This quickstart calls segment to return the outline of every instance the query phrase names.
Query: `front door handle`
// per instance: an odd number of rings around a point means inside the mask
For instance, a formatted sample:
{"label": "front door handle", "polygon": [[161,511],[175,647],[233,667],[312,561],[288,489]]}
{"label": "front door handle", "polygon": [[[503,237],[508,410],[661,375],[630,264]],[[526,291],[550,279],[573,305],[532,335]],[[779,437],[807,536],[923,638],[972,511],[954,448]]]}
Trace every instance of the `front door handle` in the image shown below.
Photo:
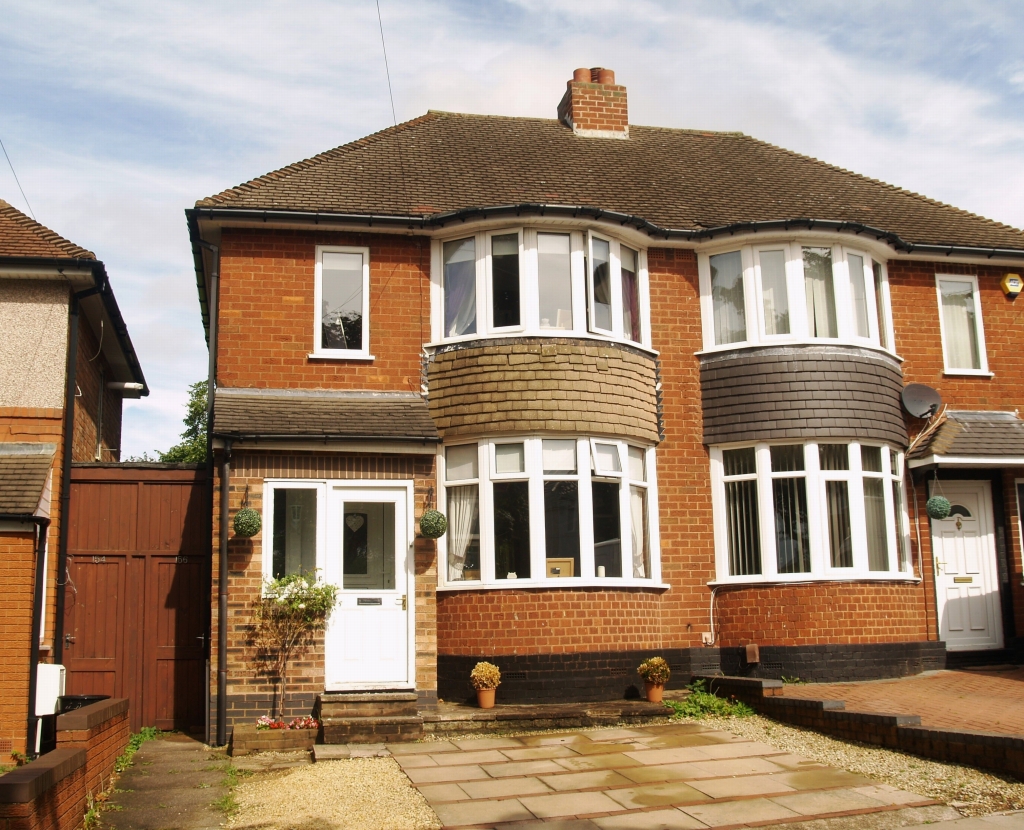
{"label": "front door handle", "polygon": [[407,595],[402,595],[400,600],[396,598],[396,604],[401,604],[403,610],[407,610]]}

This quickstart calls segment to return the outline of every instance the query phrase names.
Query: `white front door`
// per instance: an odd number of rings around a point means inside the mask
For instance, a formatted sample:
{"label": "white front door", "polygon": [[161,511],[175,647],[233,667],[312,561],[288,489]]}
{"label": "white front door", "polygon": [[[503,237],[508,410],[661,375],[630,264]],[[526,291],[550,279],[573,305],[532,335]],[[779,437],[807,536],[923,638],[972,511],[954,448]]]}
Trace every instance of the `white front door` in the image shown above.
{"label": "white front door", "polygon": [[944,495],[952,504],[951,515],[945,519],[931,521],[940,636],[949,651],[1002,648],[1003,644],[1000,602],[998,588],[990,483],[985,481],[942,481],[939,486],[932,484],[931,495]]}
{"label": "white front door", "polygon": [[338,604],[330,620],[325,636],[325,687],[327,691],[412,688],[414,684],[412,641],[413,604],[411,600],[413,577],[410,571],[412,543],[409,488],[333,486],[328,493],[326,580],[340,587]]}

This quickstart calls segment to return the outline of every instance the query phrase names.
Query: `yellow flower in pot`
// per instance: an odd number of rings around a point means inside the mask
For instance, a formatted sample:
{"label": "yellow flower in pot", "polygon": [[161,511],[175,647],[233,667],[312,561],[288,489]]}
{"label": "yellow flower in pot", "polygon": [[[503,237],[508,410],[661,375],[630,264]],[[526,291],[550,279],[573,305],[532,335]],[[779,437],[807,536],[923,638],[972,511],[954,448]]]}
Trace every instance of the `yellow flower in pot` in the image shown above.
{"label": "yellow flower in pot", "polygon": [[670,676],[670,669],[668,664],[660,655],[643,661],[637,669],[638,674],[644,679],[647,699],[651,702],[662,702],[664,687]]}
{"label": "yellow flower in pot", "polygon": [[500,670],[494,664],[484,661],[477,663],[470,675],[471,682],[477,693],[478,706],[483,709],[493,708],[495,701],[495,690],[500,685],[501,677]]}

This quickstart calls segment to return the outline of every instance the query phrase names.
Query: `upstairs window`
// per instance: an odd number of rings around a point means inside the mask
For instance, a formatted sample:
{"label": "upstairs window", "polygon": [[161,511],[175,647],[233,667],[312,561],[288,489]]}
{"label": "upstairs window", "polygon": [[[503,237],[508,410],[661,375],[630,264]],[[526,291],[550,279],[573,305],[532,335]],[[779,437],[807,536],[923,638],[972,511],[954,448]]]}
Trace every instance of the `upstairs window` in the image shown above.
{"label": "upstairs window", "polygon": [[787,242],[743,247],[699,257],[705,349],[744,345],[825,340],[892,348],[887,282],[884,265],[872,259],[868,254],[839,245],[804,245]]}
{"label": "upstairs window", "polygon": [[552,232],[523,228],[499,230],[439,243],[435,251],[434,336],[441,341],[503,335],[595,336],[650,347],[649,325],[646,320],[648,301],[645,253],[609,237],[578,231]]}
{"label": "upstairs window", "polygon": [[315,283],[315,298],[316,316],[314,336],[314,356],[353,358],[369,357],[369,248],[360,248],[319,246],[316,250]]}
{"label": "upstairs window", "polygon": [[957,374],[984,374],[988,372],[980,307],[978,300],[978,280],[972,276],[952,276],[936,275],[940,314],[940,326],[946,372]]}

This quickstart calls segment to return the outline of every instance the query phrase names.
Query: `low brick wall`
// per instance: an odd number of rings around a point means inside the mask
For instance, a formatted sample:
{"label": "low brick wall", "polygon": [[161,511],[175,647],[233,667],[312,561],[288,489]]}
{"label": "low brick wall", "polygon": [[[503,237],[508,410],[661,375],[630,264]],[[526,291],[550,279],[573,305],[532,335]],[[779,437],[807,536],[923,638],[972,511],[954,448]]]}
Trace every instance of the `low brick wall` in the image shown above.
{"label": "low brick wall", "polygon": [[308,729],[285,730],[279,729],[258,730],[253,724],[240,724],[233,727],[229,748],[229,756],[240,756],[267,751],[293,751],[302,749],[311,750],[316,743],[320,730]]}
{"label": "low brick wall", "polygon": [[130,738],[129,699],[112,699],[98,702],[59,716],[56,723],[58,749],[82,748],[87,752],[87,759],[85,775],[87,792],[95,795],[105,790],[113,774],[116,760],[123,751]]}
{"label": "low brick wall", "polygon": [[86,804],[86,772],[87,754],[84,749],[65,748],[50,752],[31,763],[0,776],[0,830],[76,830],[81,826]]}
{"label": "low brick wall", "polygon": [[695,676],[695,680],[705,680],[708,689],[721,697],[734,697],[747,703],[765,716],[843,739],[881,746],[933,759],[971,765],[1010,774],[1024,781],[1024,737],[992,733],[951,730],[922,726],[920,716],[846,711],[844,701],[788,698],[782,696],[781,681],[731,677]]}

